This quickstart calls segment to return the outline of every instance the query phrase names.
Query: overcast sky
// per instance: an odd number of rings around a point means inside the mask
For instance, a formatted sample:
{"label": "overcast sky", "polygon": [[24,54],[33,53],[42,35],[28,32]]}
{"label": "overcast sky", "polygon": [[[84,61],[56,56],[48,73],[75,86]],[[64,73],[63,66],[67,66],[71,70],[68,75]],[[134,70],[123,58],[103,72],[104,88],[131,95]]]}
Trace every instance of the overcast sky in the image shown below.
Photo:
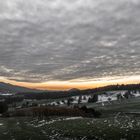
{"label": "overcast sky", "polygon": [[9,79],[26,82],[36,82],[59,81],[67,81],[77,79],[90,80],[105,77],[140,75],[140,0],[63,0],[0,0],[0,76]]}

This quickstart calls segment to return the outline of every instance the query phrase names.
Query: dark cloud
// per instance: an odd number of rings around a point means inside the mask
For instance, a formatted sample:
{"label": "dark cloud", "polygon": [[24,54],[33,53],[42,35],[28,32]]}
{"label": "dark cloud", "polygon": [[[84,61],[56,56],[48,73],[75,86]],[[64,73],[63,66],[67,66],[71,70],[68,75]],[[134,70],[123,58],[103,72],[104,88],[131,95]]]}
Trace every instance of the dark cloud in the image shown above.
{"label": "dark cloud", "polygon": [[139,68],[140,70],[140,56],[139,58],[140,50],[140,21],[139,17],[140,13],[139,8],[140,8],[140,4],[139,0],[120,0],[116,1],[112,0],[101,0],[97,1],[89,0],[37,0],[39,1],[30,0],[26,1],[22,0],[7,0],[3,1],[1,0],[0,3],[0,76],[19,81],[24,81],[39,82],[55,80],[70,80],[82,78],[84,79],[89,78],[99,78],[109,76],[117,76],[140,75]]}

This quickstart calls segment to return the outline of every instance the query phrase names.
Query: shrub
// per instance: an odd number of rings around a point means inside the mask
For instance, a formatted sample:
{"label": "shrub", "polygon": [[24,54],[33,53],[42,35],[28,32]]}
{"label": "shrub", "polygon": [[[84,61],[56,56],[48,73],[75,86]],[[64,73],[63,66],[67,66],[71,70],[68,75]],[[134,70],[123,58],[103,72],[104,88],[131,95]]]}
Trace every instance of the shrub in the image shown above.
{"label": "shrub", "polygon": [[2,114],[6,112],[7,112],[8,108],[8,105],[4,102],[0,102],[0,114]]}

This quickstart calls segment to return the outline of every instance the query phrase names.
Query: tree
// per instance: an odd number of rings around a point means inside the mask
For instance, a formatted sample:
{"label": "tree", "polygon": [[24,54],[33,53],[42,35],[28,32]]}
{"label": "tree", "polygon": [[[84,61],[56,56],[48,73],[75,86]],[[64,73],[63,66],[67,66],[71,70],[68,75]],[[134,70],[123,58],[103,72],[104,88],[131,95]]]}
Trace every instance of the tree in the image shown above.
{"label": "tree", "polygon": [[134,97],[134,95],[129,91],[125,93],[124,96],[126,99],[129,99]]}
{"label": "tree", "polygon": [[98,101],[98,95],[96,94],[94,94],[92,98],[89,98],[88,102],[90,103],[94,103]]}
{"label": "tree", "polygon": [[8,105],[4,102],[0,102],[0,114],[2,114],[6,112],[7,112],[8,108]]}
{"label": "tree", "polygon": [[71,105],[71,101],[72,103],[74,99],[73,98],[69,98],[67,101],[67,105],[70,106]]}
{"label": "tree", "polygon": [[79,96],[78,103],[79,105],[81,103],[82,97],[83,96]]}

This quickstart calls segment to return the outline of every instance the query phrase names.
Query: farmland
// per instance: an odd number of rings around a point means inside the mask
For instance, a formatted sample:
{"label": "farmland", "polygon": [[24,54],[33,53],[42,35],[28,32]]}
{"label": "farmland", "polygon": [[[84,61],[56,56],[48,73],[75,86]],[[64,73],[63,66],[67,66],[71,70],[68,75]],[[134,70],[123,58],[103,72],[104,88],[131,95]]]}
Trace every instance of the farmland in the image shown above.
{"label": "farmland", "polygon": [[16,140],[46,140],[44,139],[53,140],[95,140],[131,140],[139,140],[140,136],[139,131],[140,133],[140,117],[139,113],[140,105],[140,98],[136,98],[138,99],[133,99],[125,101],[119,103],[115,101],[111,104],[107,103],[103,106],[100,104],[93,103],[87,104],[87,106],[97,108],[102,111],[103,114],[101,118],[94,118],[72,117],[44,117],[43,119],[28,117],[3,118],[0,119],[0,139],[9,140],[9,139]]}

